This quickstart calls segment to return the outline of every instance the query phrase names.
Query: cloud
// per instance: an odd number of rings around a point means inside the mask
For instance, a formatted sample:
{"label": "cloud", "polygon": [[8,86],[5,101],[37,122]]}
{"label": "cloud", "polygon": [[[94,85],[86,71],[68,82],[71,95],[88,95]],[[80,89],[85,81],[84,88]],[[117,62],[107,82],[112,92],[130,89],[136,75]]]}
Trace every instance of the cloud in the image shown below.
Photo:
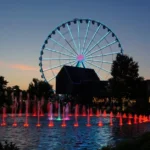
{"label": "cloud", "polygon": [[38,67],[36,67],[24,64],[11,64],[1,61],[0,62],[0,67],[10,68],[19,70],[24,71],[37,71],[38,69]]}
{"label": "cloud", "polygon": [[32,66],[21,64],[12,64],[11,63],[10,68],[12,68],[24,71],[37,71],[39,69],[37,68]]}

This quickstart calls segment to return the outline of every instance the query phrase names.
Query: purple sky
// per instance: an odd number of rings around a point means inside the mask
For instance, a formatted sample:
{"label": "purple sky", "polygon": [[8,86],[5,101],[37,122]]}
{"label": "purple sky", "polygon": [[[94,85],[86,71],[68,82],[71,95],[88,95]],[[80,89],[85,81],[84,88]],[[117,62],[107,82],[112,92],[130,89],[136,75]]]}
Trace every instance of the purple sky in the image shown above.
{"label": "purple sky", "polygon": [[91,18],[101,22],[107,25],[118,37],[121,43],[125,53],[134,58],[134,60],[138,62],[140,67],[140,75],[146,79],[150,79],[150,18],[150,0],[107,0],[103,1],[97,0],[53,0],[37,0],[15,1],[7,0],[0,2],[0,71],[1,69],[0,75],[4,76],[9,82],[9,86],[15,85],[19,85],[23,89],[27,89],[29,82],[31,82],[33,77],[41,79],[38,65],[39,63],[40,50],[43,43],[47,36],[50,32],[52,30],[60,24],[68,20],[72,20],[74,18]]}

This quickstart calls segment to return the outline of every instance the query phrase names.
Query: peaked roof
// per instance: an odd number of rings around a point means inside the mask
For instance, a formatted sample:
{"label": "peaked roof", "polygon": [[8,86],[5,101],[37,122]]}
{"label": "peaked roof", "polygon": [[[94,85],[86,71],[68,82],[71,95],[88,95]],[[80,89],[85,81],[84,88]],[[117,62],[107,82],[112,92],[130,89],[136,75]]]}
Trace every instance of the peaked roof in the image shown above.
{"label": "peaked roof", "polygon": [[63,68],[71,80],[72,82],[77,83],[83,82],[86,81],[100,81],[99,78],[93,69],[82,68],[78,67],[67,66],[63,66],[62,70]]}

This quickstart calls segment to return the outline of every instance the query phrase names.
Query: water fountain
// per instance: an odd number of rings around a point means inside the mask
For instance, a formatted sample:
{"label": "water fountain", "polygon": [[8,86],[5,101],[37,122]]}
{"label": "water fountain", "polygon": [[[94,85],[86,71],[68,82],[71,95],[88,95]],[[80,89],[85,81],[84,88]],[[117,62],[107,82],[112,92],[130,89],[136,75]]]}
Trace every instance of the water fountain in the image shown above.
{"label": "water fountain", "polygon": [[41,104],[40,103],[42,102],[38,101],[37,112],[38,110],[37,118],[37,122],[36,126],[39,127],[41,126],[40,121],[40,114]]}
{"label": "water fountain", "polygon": [[123,125],[122,116],[123,115],[119,114],[119,119],[120,117],[119,121],[119,125],[122,126]]}
{"label": "water fountain", "polygon": [[19,112],[18,116],[21,117],[22,115],[22,92],[20,92],[19,97]]}
{"label": "water fountain", "polygon": [[106,117],[106,111],[104,111],[102,115],[101,111],[100,109],[100,113],[98,125],[100,127],[104,126],[103,125],[101,118],[102,117]]}
{"label": "water fountain", "polygon": [[55,110],[54,115],[55,117],[58,116],[58,112],[57,114],[58,110],[58,101],[55,101],[55,106],[54,104],[55,108],[54,112]]}
{"label": "water fountain", "polygon": [[25,120],[24,127],[28,127],[29,126],[28,121],[28,115],[29,117],[28,111],[29,107],[28,109],[29,103],[29,92],[27,95],[27,100],[25,102],[25,109],[26,107],[25,116]]}
{"label": "water fountain", "polygon": [[[78,118],[82,116],[87,116],[87,121],[86,126],[90,127],[92,125],[90,121],[91,117],[98,117],[98,126],[103,126],[102,117],[109,117],[109,125],[112,126],[114,125],[113,118],[115,117],[119,120],[119,124],[117,125],[123,126],[125,123],[129,125],[135,124],[142,123],[150,122],[150,116],[142,115],[137,116],[136,114],[132,115],[133,114],[129,114],[123,113],[123,116],[119,111],[115,116],[111,111],[109,115],[108,115],[104,109],[102,114],[101,111],[97,106],[96,112],[93,111],[92,107],[85,108],[87,107],[85,105],[81,105],[81,110],[79,113],[79,104],[76,104],[74,108],[76,108],[73,110],[75,111],[71,110],[71,102],[61,105],[61,103],[56,101],[53,105],[53,103],[49,101],[47,105],[47,112],[49,121],[48,126],[53,128],[55,119],[57,121],[62,120],[61,126],[64,127],[66,126],[66,120],[71,120],[74,116],[74,121],[73,125],[78,128],[79,124]],[[11,114],[13,122],[11,126],[16,127],[18,126],[17,116],[19,117],[23,116],[25,120],[24,123],[24,127],[28,127],[29,126],[28,119],[31,108],[33,108],[32,111],[32,116],[37,116],[37,122],[36,126],[39,127],[41,126],[40,120],[41,114],[44,116],[44,112],[45,111],[41,110],[45,102],[44,97],[42,97],[40,101],[39,100],[37,104],[37,99],[35,95],[34,97],[32,107],[30,105],[30,97],[28,93],[27,96],[27,100],[25,100],[25,116],[22,114],[24,113],[22,109],[24,104],[22,98],[22,93],[21,91],[17,100],[17,97],[13,95],[15,94],[11,92],[12,102],[12,112]],[[2,119],[1,126],[5,126],[7,125],[5,117],[9,117],[6,113],[6,107],[5,105],[2,109]],[[72,112],[75,114],[74,115],[70,113]],[[19,104],[18,106],[18,102],[19,100]],[[18,111],[18,116],[17,114]]]}
{"label": "water fountain", "polygon": [[12,100],[11,111],[12,111],[11,116],[14,117],[14,93],[12,91],[11,96]]}
{"label": "water fountain", "polygon": [[93,110],[94,109],[90,108],[90,114],[88,115],[93,116]]}
{"label": "water fountain", "polygon": [[82,107],[82,116],[86,116],[86,108],[84,104]]}
{"label": "water fountain", "polygon": [[[67,103],[65,107],[65,120],[69,120],[69,104]],[[77,109],[78,109],[78,108]],[[78,111],[78,110],[77,110]]]}
{"label": "water fountain", "polygon": [[65,114],[65,106],[63,106],[63,117],[61,126],[64,127],[66,127]]}
{"label": "water fountain", "polygon": [[37,116],[37,104],[36,95],[34,95],[33,105],[32,110],[32,116]]}
{"label": "water fountain", "polygon": [[60,102],[58,104],[58,116],[57,120],[61,120],[61,113]]}
{"label": "water fountain", "polygon": [[111,113],[110,111],[110,126],[113,126],[113,120],[112,122],[113,115],[112,111]]}
{"label": "water fountain", "polygon": [[6,126],[5,115],[5,109],[6,109],[4,105],[2,108],[2,121],[1,126]]}
{"label": "water fountain", "polygon": [[41,98],[40,109],[40,116],[44,116],[43,108],[44,104],[45,100],[44,102],[44,97]]}
{"label": "water fountain", "polygon": [[48,103],[49,107],[49,113],[48,117],[49,115],[49,120],[50,120],[48,125],[49,127],[53,127],[54,126],[53,119],[53,106],[52,102],[50,102]]}
{"label": "water fountain", "polygon": [[86,126],[89,127],[91,126],[90,121],[90,116],[89,107],[87,110],[87,122]]}
{"label": "water fountain", "polygon": [[74,126],[76,127],[80,126],[78,124],[78,113],[77,115],[78,111],[78,104],[76,104],[75,109],[75,121]]}
{"label": "water fountain", "polygon": [[17,105],[18,107],[17,97],[15,97],[13,107],[14,105],[14,116],[13,117],[14,121],[12,125],[14,127],[16,127],[17,126],[16,117]]}

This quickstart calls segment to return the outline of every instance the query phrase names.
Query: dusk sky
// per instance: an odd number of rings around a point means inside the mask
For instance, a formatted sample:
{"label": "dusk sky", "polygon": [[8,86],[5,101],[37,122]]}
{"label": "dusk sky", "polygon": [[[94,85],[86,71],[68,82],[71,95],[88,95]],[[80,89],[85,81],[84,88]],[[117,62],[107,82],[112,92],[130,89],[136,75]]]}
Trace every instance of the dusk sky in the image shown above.
{"label": "dusk sky", "polygon": [[7,81],[8,81],[10,86],[19,85],[21,89],[27,89],[29,84],[34,77],[40,79],[41,79],[41,75],[39,71],[39,59],[41,47],[51,30],[52,30],[63,22],[77,18],[90,18],[99,21],[103,23],[111,29],[118,37],[122,45],[125,54],[133,57],[133,59],[139,63],[140,71],[139,70],[140,75],[146,79],[150,79],[150,0],[27,0],[21,1],[13,0],[0,0],[0,75],[4,76]]}

